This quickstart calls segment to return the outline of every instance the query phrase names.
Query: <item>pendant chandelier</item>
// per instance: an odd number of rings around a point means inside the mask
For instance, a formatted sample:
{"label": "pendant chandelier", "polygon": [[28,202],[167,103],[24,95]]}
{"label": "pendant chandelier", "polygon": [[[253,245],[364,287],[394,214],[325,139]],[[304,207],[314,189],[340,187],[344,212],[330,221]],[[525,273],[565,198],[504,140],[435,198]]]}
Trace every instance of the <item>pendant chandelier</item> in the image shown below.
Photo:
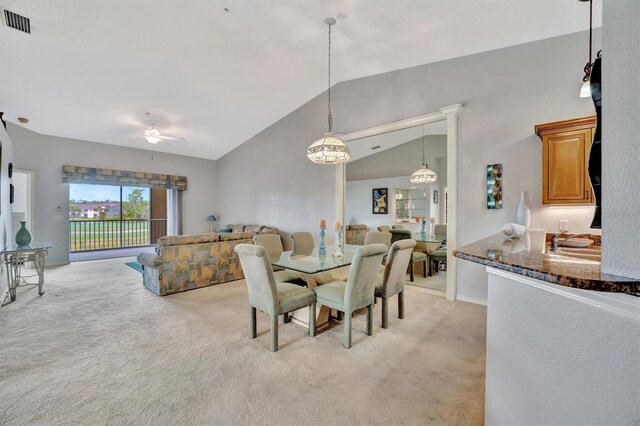
{"label": "pendant chandelier", "polygon": [[590,80],[592,65],[592,31],[593,5],[592,0],[578,0],[584,2],[588,1],[590,5],[590,17],[589,40],[589,60],[585,66],[584,71],[583,84],[580,90],[580,97],[585,98],[591,98]]}
{"label": "pendant chandelier", "polygon": [[332,134],[332,128],[333,124],[331,110],[331,26],[336,24],[336,20],[332,18],[326,18],[324,22],[328,25],[328,33],[329,37],[328,48],[328,130],[321,139],[317,140],[307,148],[307,157],[313,162],[317,164],[338,164],[347,162],[350,158],[350,150],[343,142]]}
{"label": "pendant chandelier", "polygon": [[433,170],[429,169],[426,163],[425,156],[424,126],[423,124],[422,129],[422,166],[417,170],[410,176],[410,182],[414,184],[427,184],[435,182],[437,179],[437,174]]}

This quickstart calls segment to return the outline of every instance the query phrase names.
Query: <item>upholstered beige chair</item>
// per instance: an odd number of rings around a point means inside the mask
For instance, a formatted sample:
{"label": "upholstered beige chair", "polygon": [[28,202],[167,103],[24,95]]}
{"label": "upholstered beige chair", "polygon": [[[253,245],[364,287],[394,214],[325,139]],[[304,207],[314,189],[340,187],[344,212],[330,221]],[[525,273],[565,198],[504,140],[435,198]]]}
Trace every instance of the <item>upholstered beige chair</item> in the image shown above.
{"label": "upholstered beige chair", "polygon": [[444,244],[446,244],[447,232],[447,225],[445,224],[435,224],[434,227],[434,234],[436,238],[445,240]]}
{"label": "upholstered beige chair", "polygon": [[383,256],[387,251],[387,247],[383,244],[370,244],[358,248],[353,258],[349,275],[347,281],[338,281],[325,284],[315,288],[318,303],[345,313],[343,346],[347,349],[351,347],[352,323],[352,316],[353,312],[364,307],[367,307],[367,320],[366,335],[372,335],[372,319],[375,288],[380,280],[379,269]]}
{"label": "upholstered beige chair", "polygon": [[382,225],[377,227],[377,230],[381,232],[389,232],[391,228],[387,225]]}
{"label": "upholstered beige chair", "polygon": [[298,254],[303,255],[310,255],[313,250],[315,245],[312,234],[309,232],[295,232],[291,234],[291,238],[293,243],[293,254],[296,255]]}
{"label": "upholstered beige chair", "polygon": [[407,239],[394,242],[389,250],[385,267],[382,279],[376,287],[374,296],[382,298],[382,328],[388,328],[388,299],[392,296],[398,294],[398,317],[404,320],[404,285],[407,269],[411,260],[413,250],[416,245],[416,241],[411,239]]}
{"label": "upholstered beige chair", "polygon": [[405,228],[401,225],[392,225],[391,229],[394,230],[402,230]]}
{"label": "upholstered beige chair", "polygon": [[372,231],[368,231],[365,237],[364,245],[375,244],[385,244],[388,248],[391,244],[391,238],[392,236],[390,232]]}
{"label": "upholstered beige chair", "polygon": [[[428,254],[413,251],[412,259],[409,265],[410,279],[411,282],[414,282],[414,267],[415,263],[423,263],[423,275],[426,279],[427,275],[428,267],[427,263],[429,260]],[[399,240],[412,239],[411,230],[399,230],[391,229],[392,239],[392,244]]]}
{"label": "upholstered beige chair", "polygon": [[[284,251],[281,238],[278,234],[260,234],[253,237],[253,241],[256,246],[264,247],[267,251],[270,260],[278,260]],[[307,286],[307,283],[301,279],[298,273],[275,266],[272,266],[276,282],[289,282],[298,285]]]}
{"label": "upholstered beige chair", "polygon": [[251,320],[250,336],[253,340],[257,335],[257,326],[256,309],[260,310],[271,315],[271,350],[274,352],[278,350],[278,316],[309,306],[309,336],[314,337],[316,333],[316,295],[312,290],[290,283],[276,283],[267,250],[263,247],[246,244],[238,244],[234,249],[240,259],[248,287]]}

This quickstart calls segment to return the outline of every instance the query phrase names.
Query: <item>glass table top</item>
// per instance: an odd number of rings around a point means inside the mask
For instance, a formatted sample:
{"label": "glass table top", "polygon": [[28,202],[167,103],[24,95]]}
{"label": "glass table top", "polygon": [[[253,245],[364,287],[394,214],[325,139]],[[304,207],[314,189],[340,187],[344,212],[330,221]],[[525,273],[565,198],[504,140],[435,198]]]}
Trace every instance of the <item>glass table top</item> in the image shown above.
{"label": "glass table top", "polygon": [[353,245],[347,245],[343,246],[343,257],[337,257],[333,255],[336,249],[335,245],[330,245],[326,247],[326,255],[319,255],[318,250],[316,246],[311,253],[295,253],[292,251],[283,252],[279,259],[271,260],[273,265],[303,273],[312,274],[318,273],[350,265],[354,256],[356,251],[361,246]]}
{"label": "glass table top", "polygon": [[23,246],[19,246],[14,243],[8,244],[1,253],[15,253],[33,251],[42,250],[46,250],[54,247],[54,243],[48,242],[32,242],[31,244]]}
{"label": "glass table top", "polygon": [[442,238],[432,237],[428,234],[416,233],[412,233],[412,238],[418,242],[437,243],[441,243],[445,240]]}

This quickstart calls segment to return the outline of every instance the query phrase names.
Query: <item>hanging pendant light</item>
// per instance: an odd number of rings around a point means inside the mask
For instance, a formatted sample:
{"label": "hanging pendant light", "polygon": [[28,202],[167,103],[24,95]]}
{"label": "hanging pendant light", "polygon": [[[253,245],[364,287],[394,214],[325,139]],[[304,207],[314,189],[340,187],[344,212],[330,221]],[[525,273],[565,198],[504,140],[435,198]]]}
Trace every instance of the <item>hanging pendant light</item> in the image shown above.
{"label": "hanging pendant light", "polygon": [[332,18],[326,18],[324,22],[328,25],[329,42],[328,57],[328,130],[321,139],[317,140],[307,148],[307,157],[313,162],[317,164],[338,164],[347,162],[350,158],[350,150],[343,142],[332,134],[332,128],[333,124],[331,110],[331,26],[336,24],[336,20]]}
{"label": "hanging pendant light", "polygon": [[437,174],[432,170],[428,168],[425,158],[425,152],[424,129],[424,124],[422,127],[422,166],[417,170],[410,176],[410,182],[416,184],[427,184],[435,182],[437,179]]}
{"label": "hanging pendant light", "polygon": [[578,0],[584,2],[588,1],[590,5],[590,17],[589,40],[589,60],[585,66],[584,71],[583,84],[580,90],[580,97],[585,98],[591,98],[590,80],[592,65],[592,21],[593,5],[592,0]]}

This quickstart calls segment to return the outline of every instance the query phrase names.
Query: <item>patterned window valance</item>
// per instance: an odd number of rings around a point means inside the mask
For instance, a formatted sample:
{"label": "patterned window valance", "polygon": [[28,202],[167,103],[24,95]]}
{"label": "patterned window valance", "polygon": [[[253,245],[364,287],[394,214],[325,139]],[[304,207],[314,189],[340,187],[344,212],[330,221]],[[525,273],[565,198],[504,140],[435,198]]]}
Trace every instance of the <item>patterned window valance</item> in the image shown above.
{"label": "patterned window valance", "polygon": [[159,189],[173,189],[182,191],[187,190],[187,177],[152,173],[125,171],[65,165],[63,168],[63,183],[90,184],[109,185],[128,186],[145,187]]}

